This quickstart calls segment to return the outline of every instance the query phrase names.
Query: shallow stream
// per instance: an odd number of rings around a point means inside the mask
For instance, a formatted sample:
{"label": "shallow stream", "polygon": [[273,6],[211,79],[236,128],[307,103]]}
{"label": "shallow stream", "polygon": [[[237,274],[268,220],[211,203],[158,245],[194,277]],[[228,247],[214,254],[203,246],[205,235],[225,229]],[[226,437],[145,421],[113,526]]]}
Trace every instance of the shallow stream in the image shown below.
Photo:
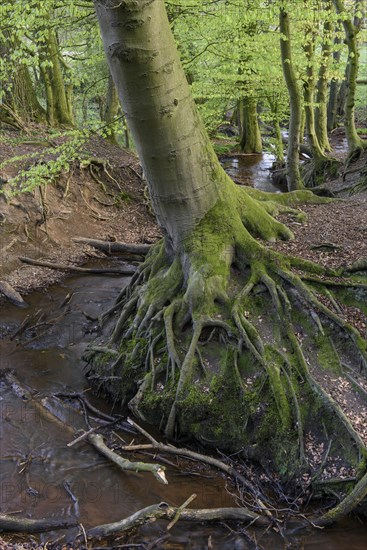
{"label": "shallow stream", "polygon": [[[179,507],[193,492],[198,495],[191,507],[200,508],[236,506],[235,498],[221,477],[210,470],[204,477],[190,468],[184,471],[173,464],[167,467],[168,486],[160,485],[150,473],[122,472],[108,462],[85,442],[70,448],[66,445],[74,438],[74,434],[59,423],[48,420],[29,404],[18,397],[11,388],[0,379],[0,459],[1,463],[0,484],[1,512],[30,518],[78,516],[85,529],[121,519],[146,506],[163,501]],[[68,278],[62,283],[43,292],[36,292],[27,298],[28,309],[18,309],[11,305],[1,306],[0,323],[0,369],[11,369],[21,384],[39,398],[57,392],[82,392],[88,390],[81,357],[87,343],[93,340],[97,327],[93,319],[112,304],[119,290],[128,282],[126,278],[107,276],[79,276]],[[178,522],[167,536],[165,531],[166,523],[158,522],[144,526],[139,532],[139,541],[151,542],[164,536],[154,548],[182,550],[189,549],[237,550],[255,548],[235,526],[207,526]],[[286,535],[292,549],[353,550],[365,550],[367,546],[367,526],[356,520],[350,519],[329,529]],[[273,550],[286,548],[286,541],[273,531],[267,532],[251,527],[251,535],[256,538],[259,549]],[[55,540],[72,541],[78,531],[71,529],[66,532],[47,533],[40,537],[42,541]],[[111,405],[87,392],[89,400],[101,410],[111,413]],[[28,315],[31,320],[23,332],[15,335]],[[250,170],[264,170],[261,164],[257,168],[254,164],[246,166]],[[65,483],[77,498],[76,503],[65,488]],[[73,425],[73,418],[66,419],[66,424]],[[132,436],[121,433],[128,442]]]}

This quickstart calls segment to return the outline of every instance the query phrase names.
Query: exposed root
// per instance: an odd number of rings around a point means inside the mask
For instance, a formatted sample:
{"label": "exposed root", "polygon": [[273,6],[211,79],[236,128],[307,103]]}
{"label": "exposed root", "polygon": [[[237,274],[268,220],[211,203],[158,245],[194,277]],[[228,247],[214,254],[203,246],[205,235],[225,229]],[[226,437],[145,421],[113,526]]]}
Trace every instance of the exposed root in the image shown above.
{"label": "exposed root", "polygon": [[339,168],[341,166],[341,162],[334,158],[324,157],[319,159],[312,159],[306,162],[302,166],[302,175],[305,187],[309,189],[319,188],[327,176],[336,176]]}
{"label": "exposed root", "polygon": [[[118,313],[108,348],[118,346],[118,356],[107,358],[107,367],[95,352],[90,365],[92,376],[109,375],[103,388],[125,402],[129,402],[135,413],[164,427],[166,436],[171,438],[178,433],[194,433],[199,440],[234,450],[242,449],[245,455],[265,463],[270,462],[286,479],[299,476],[306,471],[315,476],[317,468],[310,463],[305,447],[305,432],[319,429],[317,418],[321,413],[329,427],[328,432],[336,431],[340,436],[329,446],[328,461],[342,453],[349,467],[358,469],[366,451],[365,444],[345,412],[319,383],[314,375],[314,370],[328,369],[328,348],[336,368],[343,372],[342,363],[346,354],[352,364],[360,364],[367,370],[367,344],[358,331],[343,318],[332,287],[354,286],[359,291],[366,287],[363,282],[351,281],[338,270],[329,270],[307,260],[285,256],[265,248],[253,235],[266,239],[291,237],[291,233],[268,213],[282,207],[291,208],[284,197],[272,197],[266,208],[256,208],[266,200],[261,192],[254,191],[248,201],[238,192],[234,209],[226,216],[221,205],[202,221],[173,258],[167,256],[163,242],[153,247],[113,307],[103,318],[111,324],[111,313]],[[289,195],[294,204],[311,195],[301,192]],[[331,307],[320,299],[321,287]],[[333,332],[339,336],[338,345],[334,344]]]}

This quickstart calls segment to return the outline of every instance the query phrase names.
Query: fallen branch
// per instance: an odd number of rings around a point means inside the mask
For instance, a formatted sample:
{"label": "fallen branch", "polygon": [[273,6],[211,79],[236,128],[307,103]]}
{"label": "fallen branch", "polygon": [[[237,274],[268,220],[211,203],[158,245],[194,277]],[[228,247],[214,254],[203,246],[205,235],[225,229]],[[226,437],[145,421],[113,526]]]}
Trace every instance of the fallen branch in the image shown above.
{"label": "fallen branch", "polygon": [[132,275],[136,272],[136,268],[132,266],[125,267],[111,268],[106,268],[102,269],[98,268],[84,268],[72,265],[56,264],[45,261],[41,261],[26,257],[19,257],[19,260],[26,264],[64,271],[69,271],[86,274],[101,274],[105,275],[109,274],[128,275]]}
{"label": "fallen branch", "polygon": [[49,519],[45,518],[39,519],[33,519],[16,517],[6,514],[0,514],[0,531],[9,531],[33,533],[40,532],[50,531],[58,529],[65,529],[77,525],[79,521],[70,519]]}
{"label": "fallen branch", "polygon": [[[46,418],[60,424],[63,428],[73,432],[77,429],[83,429],[84,421],[83,417],[73,408],[66,407],[60,400],[54,398],[46,397],[40,400],[34,398],[27,388],[21,385],[14,375],[10,371],[5,371],[0,374],[11,388],[15,395],[21,399],[31,402],[34,407]],[[150,472],[162,483],[168,484],[165,474],[165,467],[159,464],[155,464],[139,462],[133,462],[123,458],[106,446],[102,436],[93,432],[96,428],[92,428],[88,431],[72,441],[67,445],[70,447],[85,439],[97,450],[106,457],[125,471],[127,470],[139,472],[145,471]],[[72,417],[74,426],[70,426],[64,419]],[[117,418],[111,423],[115,423],[120,420]]]}
{"label": "fallen branch", "polygon": [[72,238],[74,242],[89,245],[97,249],[109,254],[114,253],[125,253],[133,255],[146,255],[149,251],[152,245],[144,244],[136,244],[117,242],[118,241],[113,242],[94,239],[85,238],[81,237]]}
{"label": "fallen branch", "polygon": [[129,417],[128,422],[141,433],[151,442],[151,446],[145,445],[124,446],[122,450],[131,451],[136,451],[151,448],[179,456],[184,456],[210,465],[224,472],[233,478],[250,491],[253,496],[260,511],[265,513],[269,519],[273,517],[262,501],[259,496],[259,490],[233,467],[213,457],[207,456],[188,449],[178,448],[172,445],[168,445],[161,443],[156,440],[147,432],[131,419]]}
{"label": "fallen branch", "polygon": [[350,273],[367,270],[367,258],[362,258],[358,260],[357,260],[350,265],[344,267],[344,272],[348,272]]}
{"label": "fallen branch", "polygon": [[4,281],[0,281],[0,291],[9,301],[10,302],[18,307],[28,307],[28,305],[23,299],[21,295],[8,283]]}
{"label": "fallen branch", "polygon": [[194,493],[178,508],[174,518],[169,524],[166,529],[169,531],[176,524],[180,517],[183,510],[187,508],[190,503],[195,499],[197,495]]}
{"label": "fallen branch", "polygon": [[154,464],[139,462],[132,462],[123,458],[106,446],[104,442],[103,437],[99,434],[90,433],[87,439],[98,451],[118,466],[123,470],[131,470],[136,472],[145,471],[151,472],[155,476],[157,480],[164,484],[169,484],[165,476],[164,467],[158,464]]}
{"label": "fallen branch", "polygon": [[145,523],[163,519],[171,521],[174,519],[181,509],[180,516],[180,520],[187,521],[196,521],[200,522],[207,521],[219,521],[230,520],[256,523],[260,525],[269,525],[270,521],[263,516],[259,516],[243,508],[226,508],[204,509],[192,510],[194,509],[182,509],[170,506],[163,501],[162,503],[149,506],[138,511],[124,519],[118,522],[97,526],[91,529],[87,533],[87,538],[105,537],[117,532],[125,532],[137,527]]}

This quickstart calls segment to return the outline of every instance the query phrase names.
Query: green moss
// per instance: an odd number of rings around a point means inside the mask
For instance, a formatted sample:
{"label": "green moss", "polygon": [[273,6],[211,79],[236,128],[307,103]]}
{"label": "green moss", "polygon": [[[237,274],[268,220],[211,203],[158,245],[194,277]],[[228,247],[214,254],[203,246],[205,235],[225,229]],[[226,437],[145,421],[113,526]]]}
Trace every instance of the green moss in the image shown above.
{"label": "green moss", "polygon": [[318,361],[320,365],[323,369],[329,370],[337,374],[341,374],[340,360],[331,339],[326,336],[322,335],[315,336],[315,348],[317,351],[317,355]]}
{"label": "green moss", "polygon": [[290,428],[290,411],[288,399],[281,377],[281,371],[280,356],[275,354],[273,350],[267,346],[265,359],[267,366],[267,372],[269,376],[270,385],[275,403],[276,404],[278,416],[283,430]]}

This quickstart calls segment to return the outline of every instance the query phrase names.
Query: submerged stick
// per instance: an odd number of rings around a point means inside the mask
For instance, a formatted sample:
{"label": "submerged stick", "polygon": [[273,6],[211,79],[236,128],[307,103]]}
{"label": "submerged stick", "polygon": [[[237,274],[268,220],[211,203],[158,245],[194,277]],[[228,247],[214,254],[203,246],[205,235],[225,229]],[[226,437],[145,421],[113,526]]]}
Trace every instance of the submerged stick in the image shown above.
{"label": "submerged stick", "polygon": [[33,533],[40,532],[50,531],[58,529],[65,529],[79,524],[77,520],[63,518],[63,519],[48,518],[34,519],[16,517],[6,514],[0,514],[0,531],[5,531]]}

